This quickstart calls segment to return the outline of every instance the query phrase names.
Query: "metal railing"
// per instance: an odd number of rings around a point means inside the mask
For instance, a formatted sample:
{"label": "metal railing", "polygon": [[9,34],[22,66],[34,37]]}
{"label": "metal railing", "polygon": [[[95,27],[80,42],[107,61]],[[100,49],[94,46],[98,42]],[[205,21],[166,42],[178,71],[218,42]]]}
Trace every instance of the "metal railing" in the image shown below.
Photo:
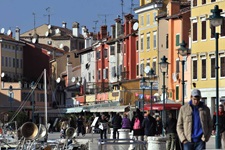
{"label": "metal railing", "polygon": [[115,150],[126,150],[130,149],[135,150],[147,150],[147,142],[145,141],[140,141],[133,139],[115,139],[117,140],[113,139],[98,139],[98,150],[108,149],[110,146],[110,149]]}

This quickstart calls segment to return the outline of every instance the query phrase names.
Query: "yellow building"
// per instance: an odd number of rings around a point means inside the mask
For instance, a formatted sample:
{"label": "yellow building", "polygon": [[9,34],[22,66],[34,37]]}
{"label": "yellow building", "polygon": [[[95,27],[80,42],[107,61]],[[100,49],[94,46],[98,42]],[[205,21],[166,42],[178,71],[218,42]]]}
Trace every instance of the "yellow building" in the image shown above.
{"label": "yellow building", "polygon": [[[192,66],[191,64],[192,72],[192,88],[197,88],[201,90],[203,99],[208,106],[211,107],[211,114],[215,111],[216,88],[215,59],[215,45],[216,43],[214,35],[215,31],[219,33],[219,55],[218,59],[219,69],[219,97],[225,96],[225,50],[224,52],[225,46],[223,43],[225,42],[225,21],[223,21],[223,25],[221,27],[213,28],[210,27],[210,21],[206,19],[211,15],[211,9],[214,9],[214,5],[218,5],[220,9],[225,8],[225,1],[216,1],[212,2],[211,0],[200,1],[194,0],[191,5],[191,27],[192,33],[191,44],[192,42],[191,54]],[[225,15],[225,11],[224,9],[220,15]]]}

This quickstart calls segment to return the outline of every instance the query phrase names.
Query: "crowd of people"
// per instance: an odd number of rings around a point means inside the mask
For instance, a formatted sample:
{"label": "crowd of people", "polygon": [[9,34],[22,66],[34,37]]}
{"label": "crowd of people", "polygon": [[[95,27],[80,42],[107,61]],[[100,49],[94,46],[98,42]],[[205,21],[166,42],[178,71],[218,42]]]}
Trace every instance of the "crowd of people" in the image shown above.
{"label": "crowd of people", "polygon": [[[110,127],[113,131],[113,139],[115,140],[119,139],[119,129],[128,129],[133,132],[133,136],[136,140],[147,141],[147,137],[152,136],[159,136],[163,134],[167,136],[166,146],[166,150],[173,150],[177,149],[190,150],[199,150],[206,149],[206,143],[210,138],[211,135],[216,134],[217,127],[217,123],[216,118],[217,113],[214,113],[213,118],[211,118],[210,110],[205,103],[201,101],[201,91],[197,89],[193,89],[191,93],[191,97],[190,101],[182,106],[179,111],[178,119],[175,112],[170,110],[162,121],[161,117],[157,114],[149,111],[142,112],[137,107],[131,116],[128,112],[120,113],[102,113],[97,116],[93,116],[87,121],[81,116],[79,116],[76,122],[76,132],[78,137],[80,133],[84,136],[86,132],[92,132],[91,125],[95,118],[98,117],[98,119],[95,124],[95,129],[99,129],[100,139],[107,139],[107,134],[110,133]],[[220,104],[219,107],[218,117],[219,137],[220,135],[223,142],[219,141],[219,146],[225,148],[225,116],[224,105]],[[65,120],[61,125],[61,129],[64,134],[66,129],[69,125],[71,120]],[[85,122],[89,122],[86,128],[85,126]]]}

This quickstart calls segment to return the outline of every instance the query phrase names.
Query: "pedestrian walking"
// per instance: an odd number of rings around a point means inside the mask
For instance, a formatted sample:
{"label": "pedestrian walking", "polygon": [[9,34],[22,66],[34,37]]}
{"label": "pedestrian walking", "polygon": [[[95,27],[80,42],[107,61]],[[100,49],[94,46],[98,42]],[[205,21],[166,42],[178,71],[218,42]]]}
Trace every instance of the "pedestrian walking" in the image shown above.
{"label": "pedestrian walking", "polygon": [[144,130],[141,125],[142,125],[142,121],[143,123],[144,118],[141,112],[139,111],[141,110],[137,108],[135,112],[133,119],[132,117],[132,122],[133,136],[134,136],[136,140],[140,140],[143,141],[144,139]]}
{"label": "pedestrian walking", "polygon": [[127,114],[125,113],[123,114],[122,125],[122,129],[131,129],[131,123],[130,119],[129,119]]}
{"label": "pedestrian walking", "polygon": [[85,129],[84,124],[84,120],[80,114],[77,120],[77,135],[78,137],[80,132],[82,135],[83,136],[85,136]]}
{"label": "pedestrian walking", "polygon": [[150,136],[155,136],[156,132],[156,119],[154,117],[153,118],[149,112],[145,112],[146,117],[144,119],[142,123],[142,128],[144,128],[144,140],[147,141],[147,137]]}
{"label": "pedestrian walking", "polygon": [[177,134],[176,129],[177,123],[177,119],[173,116],[172,112],[169,112],[168,117],[168,119],[166,123],[166,134],[168,139],[166,143],[166,150],[175,150],[176,148],[176,144]]}
{"label": "pedestrian walking", "polygon": [[[219,131],[219,133],[221,137],[222,143],[220,140],[219,142],[219,146],[221,149],[223,145],[223,149],[225,149],[225,114],[224,107],[221,103],[219,106],[218,117],[219,121],[218,119]],[[216,130],[216,112],[214,112],[213,119],[213,124],[214,122],[213,127],[212,135],[213,134],[215,134]]]}
{"label": "pedestrian walking", "polygon": [[191,100],[186,104],[181,107],[179,113],[177,124],[177,133],[181,142],[182,142],[183,146],[183,150],[199,150],[206,149],[206,143],[210,138],[212,131],[213,125],[212,120],[210,114],[210,110],[204,103],[200,101],[201,97],[201,91],[197,89],[193,89],[191,93]]}
{"label": "pedestrian walking", "polygon": [[107,132],[108,126],[108,122],[105,115],[102,115],[99,121],[100,136],[100,139],[104,139],[102,138],[107,139]]}
{"label": "pedestrian walking", "polygon": [[119,134],[118,129],[121,129],[122,122],[122,118],[119,113],[116,113],[116,114],[112,119],[113,134],[113,139],[117,139],[115,138],[119,139]]}

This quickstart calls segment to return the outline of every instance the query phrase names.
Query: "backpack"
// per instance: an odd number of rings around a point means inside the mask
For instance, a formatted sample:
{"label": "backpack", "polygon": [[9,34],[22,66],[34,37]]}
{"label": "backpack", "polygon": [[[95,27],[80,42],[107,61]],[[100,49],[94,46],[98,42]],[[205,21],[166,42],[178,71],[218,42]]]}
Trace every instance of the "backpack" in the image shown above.
{"label": "backpack", "polygon": [[133,129],[137,130],[135,129],[141,129],[141,125],[140,120],[139,118],[135,118]]}

